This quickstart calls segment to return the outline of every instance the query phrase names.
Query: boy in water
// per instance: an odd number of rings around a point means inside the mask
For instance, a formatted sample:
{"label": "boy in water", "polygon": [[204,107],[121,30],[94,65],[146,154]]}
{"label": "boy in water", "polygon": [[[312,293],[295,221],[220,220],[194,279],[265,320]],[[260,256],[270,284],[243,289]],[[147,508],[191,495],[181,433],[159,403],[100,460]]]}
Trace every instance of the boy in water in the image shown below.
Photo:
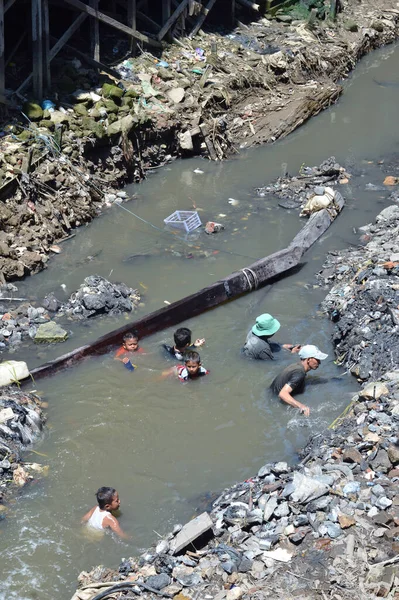
{"label": "boy in water", "polygon": [[114,358],[124,363],[125,367],[132,371],[135,369],[135,365],[131,364],[130,357],[131,353],[135,352],[140,353],[144,353],[143,349],[139,346],[139,342],[138,333],[135,331],[124,334],[122,341],[122,345],[117,351]]}
{"label": "boy in water", "polygon": [[205,343],[205,339],[197,339],[192,345],[191,341],[191,337],[192,333],[190,329],[183,327],[176,330],[174,334],[174,346],[170,346],[166,344],[163,344],[163,348],[174,358],[177,360],[183,360],[185,352],[201,346]]}
{"label": "boy in water", "polygon": [[184,365],[179,365],[176,367],[179,380],[183,382],[187,381],[190,379],[196,379],[203,376],[209,374],[209,371],[202,367],[200,356],[197,351],[187,351],[184,357],[185,363]]}
{"label": "boy in water", "polygon": [[81,521],[83,523],[87,522],[88,526],[96,530],[102,531],[109,528],[113,531],[120,537],[124,539],[130,539],[128,535],[120,528],[118,521],[111,513],[119,509],[120,505],[119,495],[115,489],[110,487],[100,487],[96,493],[98,505],[94,507],[84,515]]}

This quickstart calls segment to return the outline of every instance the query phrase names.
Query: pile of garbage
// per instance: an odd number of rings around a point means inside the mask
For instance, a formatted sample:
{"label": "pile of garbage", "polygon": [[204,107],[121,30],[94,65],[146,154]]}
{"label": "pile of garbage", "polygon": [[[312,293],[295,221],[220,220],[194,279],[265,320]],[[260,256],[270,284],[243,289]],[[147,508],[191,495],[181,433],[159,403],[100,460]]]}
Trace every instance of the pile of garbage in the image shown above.
{"label": "pile of garbage", "polygon": [[352,248],[329,255],[323,269],[318,275],[318,281],[332,287],[322,305],[323,309],[335,323],[333,338],[337,360],[361,381],[378,378],[397,367],[399,354],[399,205],[392,205],[384,209],[376,218],[376,222],[359,228],[362,244],[357,248]]}
{"label": "pile of garbage", "polygon": [[399,369],[380,382],[372,382],[353,398],[350,413],[335,423],[335,428],[313,438],[302,452],[303,460],[298,465],[290,466],[285,461],[263,465],[255,477],[225,490],[213,504],[211,514],[203,513],[183,527],[178,525],[153,547],[137,558],[123,559],[117,572],[100,567],[79,576],[80,587],[73,600],[92,598],[116,584],[124,584],[142,598],[153,598],[152,593],[180,600],[207,598],[215,600],[260,599],[266,598],[319,597],[350,599],[357,597],[394,597],[394,589],[398,590],[397,564],[399,551],[399,440],[397,436],[399,419]]}
{"label": "pile of garbage", "polygon": [[67,337],[68,333],[61,325],[65,325],[67,319],[83,319],[103,315],[118,315],[124,312],[131,312],[137,310],[141,304],[141,296],[139,291],[130,287],[123,283],[113,283],[104,278],[97,275],[93,275],[86,278],[77,291],[72,294],[66,303],[62,303],[53,293],[48,294],[38,306],[27,299],[17,297],[18,289],[14,284],[6,284],[0,287],[0,353],[5,351],[12,353],[24,342],[31,340],[37,343],[63,342]]}
{"label": "pile of garbage", "polygon": [[115,315],[136,310],[141,300],[140,292],[136,289],[131,288],[123,283],[112,283],[103,277],[97,275],[93,275],[86,278],[77,291],[71,295],[67,303],[61,305],[59,309],[59,316],[65,315],[83,319],[103,314]]}
{"label": "pile of garbage", "polygon": [[255,192],[260,197],[266,197],[277,198],[279,206],[285,209],[301,209],[300,216],[308,216],[314,212],[327,208],[333,212],[336,199],[337,190],[333,190],[330,186],[347,182],[351,175],[346,172],[345,168],[338,164],[333,156],[324,161],[318,166],[309,167],[302,166],[299,173],[293,176],[285,174],[280,177],[273,183],[264,187],[256,188]]}
{"label": "pile of garbage", "polygon": [[1,503],[5,495],[6,490],[11,486],[22,486],[34,478],[39,473],[45,474],[47,468],[36,463],[21,463],[21,453],[42,437],[44,424],[47,421],[42,409],[48,406],[37,395],[25,392],[13,387],[0,388],[0,519],[4,517],[5,508]]}

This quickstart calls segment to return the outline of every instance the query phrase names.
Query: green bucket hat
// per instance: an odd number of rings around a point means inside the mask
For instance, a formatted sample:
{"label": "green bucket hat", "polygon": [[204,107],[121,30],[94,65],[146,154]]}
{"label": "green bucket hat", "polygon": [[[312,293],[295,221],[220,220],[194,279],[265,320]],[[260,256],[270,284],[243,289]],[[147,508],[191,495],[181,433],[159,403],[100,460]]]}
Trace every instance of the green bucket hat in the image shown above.
{"label": "green bucket hat", "polygon": [[256,318],[256,324],[252,328],[252,332],[256,335],[261,336],[272,335],[276,333],[280,328],[280,322],[269,314],[267,313],[261,315]]}

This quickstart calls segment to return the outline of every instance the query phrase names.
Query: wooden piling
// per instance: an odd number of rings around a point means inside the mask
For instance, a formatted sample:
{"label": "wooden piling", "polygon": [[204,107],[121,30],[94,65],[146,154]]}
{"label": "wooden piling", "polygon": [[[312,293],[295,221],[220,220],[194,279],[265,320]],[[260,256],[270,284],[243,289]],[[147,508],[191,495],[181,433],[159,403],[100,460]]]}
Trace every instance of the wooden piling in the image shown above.
{"label": "wooden piling", "polygon": [[[168,22],[171,16],[171,0],[162,0],[162,27]],[[170,42],[170,34],[166,34],[165,36],[168,42],[169,40]]]}
{"label": "wooden piling", "polygon": [[50,34],[49,11],[49,0],[43,0],[43,58],[44,80],[44,84],[46,91],[50,91],[51,87],[51,81],[50,58]]}
{"label": "wooden piling", "polygon": [[5,49],[4,26],[4,13],[5,15],[4,6],[4,0],[0,0],[0,102],[5,100]]}
{"label": "wooden piling", "polygon": [[[99,23],[98,19],[94,17],[90,17],[90,31],[91,51],[91,55],[95,61],[100,61],[100,48],[99,27]],[[96,11],[98,11],[98,7],[99,1],[97,0],[90,0],[90,6]]]}
{"label": "wooden piling", "polygon": [[32,33],[32,54],[33,68],[32,72],[33,82],[33,92],[36,99],[41,101],[43,94],[43,62],[42,33],[43,29],[42,24],[42,0],[31,0]]}
{"label": "wooden piling", "polygon": [[[136,4],[137,4],[136,0],[128,0],[128,15],[127,19],[128,25],[132,30],[136,31],[137,23],[136,24],[137,14],[137,8]],[[130,45],[130,50],[135,57],[137,50],[137,42],[135,38],[131,36]]]}

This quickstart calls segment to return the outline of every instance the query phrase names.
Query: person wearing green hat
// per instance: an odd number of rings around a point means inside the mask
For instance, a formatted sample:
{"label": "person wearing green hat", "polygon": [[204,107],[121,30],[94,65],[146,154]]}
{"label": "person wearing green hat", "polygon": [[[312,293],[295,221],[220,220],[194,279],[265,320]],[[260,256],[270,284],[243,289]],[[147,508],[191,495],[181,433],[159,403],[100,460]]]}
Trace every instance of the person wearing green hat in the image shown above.
{"label": "person wearing green hat", "polygon": [[287,344],[280,345],[275,342],[270,342],[270,338],[280,329],[280,322],[270,314],[264,313],[256,318],[256,323],[248,333],[243,350],[243,354],[249,358],[260,360],[274,360],[274,352],[280,351],[281,347],[295,353],[299,351],[302,346]]}

